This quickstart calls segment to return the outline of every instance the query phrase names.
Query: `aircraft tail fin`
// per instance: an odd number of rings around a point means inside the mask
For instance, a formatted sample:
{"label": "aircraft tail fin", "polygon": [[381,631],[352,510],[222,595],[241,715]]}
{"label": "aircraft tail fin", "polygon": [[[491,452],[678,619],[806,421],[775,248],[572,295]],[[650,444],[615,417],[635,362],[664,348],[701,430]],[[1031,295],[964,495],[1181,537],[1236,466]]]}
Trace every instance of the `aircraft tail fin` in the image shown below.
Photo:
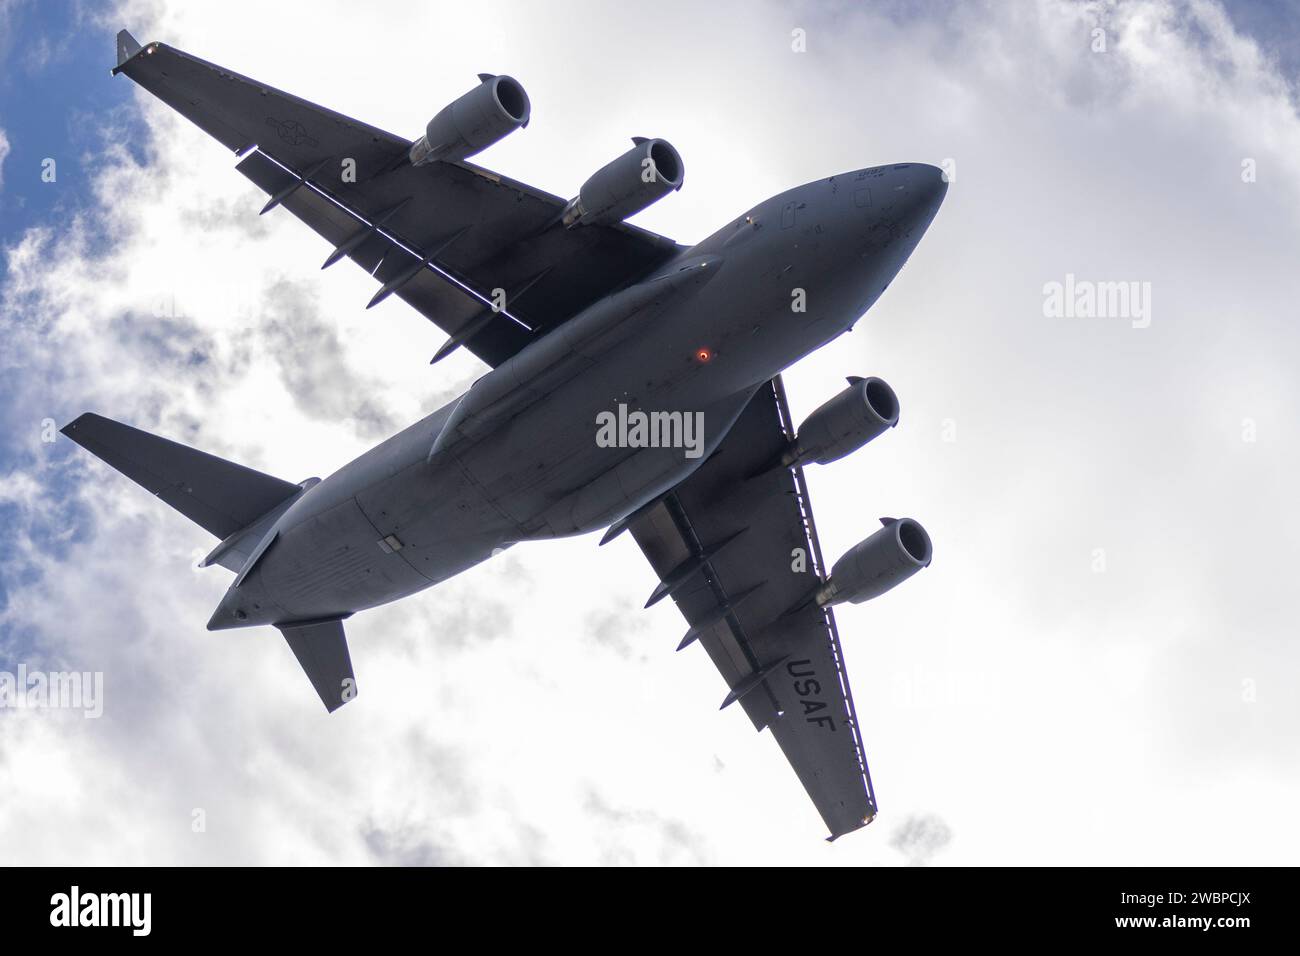
{"label": "aircraft tail fin", "polygon": [[249,525],[300,490],[300,486],[92,413],[83,414],[61,430],[66,436],[222,540]]}
{"label": "aircraft tail fin", "polygon": [[356,686],[342,620],[333,620],[276,625],[284,635],[290,647],[328,711],[333,712],[356,696]]}

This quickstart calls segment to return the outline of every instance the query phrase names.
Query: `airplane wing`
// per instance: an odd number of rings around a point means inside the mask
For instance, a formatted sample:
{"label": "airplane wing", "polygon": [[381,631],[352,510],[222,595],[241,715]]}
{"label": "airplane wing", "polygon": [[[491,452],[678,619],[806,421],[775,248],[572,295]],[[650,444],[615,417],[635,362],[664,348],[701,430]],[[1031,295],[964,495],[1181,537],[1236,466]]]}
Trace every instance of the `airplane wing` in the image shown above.
{"label": "airplane wing", "polygon": [[700,644],[723,676],[728,690],[722,706],[738,703],[758,730],[769,728],[831,832],[831,840],[871,822],[877,807],[832,610],[812,604],[799,606],[827,570],[822,557],[801,467],[763,469],[795,435],[779,376],[758,391],[714,455],[671,493],[625,523],[662,582],[650,599],[671,595],[690,625],[679,651]]}
{"label": "airplane wing", "polygon": [[412,142],[156,42],[141,47],[124,30],[118,36],[118,72],[125,74],[243,158],[236,168],[271,197],[266,209],[282,205],[334,246],[333,260],[348,257],[372,274],[381,286],[371,304],[390,294],[400,297],[449,335],[440,357],[461,344],[494,367],[592,302],[645,275],[677,252],[676,242],[625,223],[566,229],[560,219],[567,201],[467,162],[435,162],[417,168],[404,161]]}

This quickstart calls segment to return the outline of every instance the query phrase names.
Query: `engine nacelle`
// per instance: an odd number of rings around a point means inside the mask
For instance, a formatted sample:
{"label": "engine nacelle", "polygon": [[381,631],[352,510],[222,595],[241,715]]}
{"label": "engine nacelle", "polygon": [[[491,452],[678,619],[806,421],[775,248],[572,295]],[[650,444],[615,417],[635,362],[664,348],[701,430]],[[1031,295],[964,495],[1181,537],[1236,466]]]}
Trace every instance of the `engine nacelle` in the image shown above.
{"label": "engine nacelle", "polygon": [[859,604],[886,592],[931,563],[932,545],[928,535],[920,524],[911,518],[882,519],[882,528],[852,548],[835,563],[829,578],[816,593],[816,601],[819,606],[847,603]]}
{"label": "engine nacelle", "polygon": [[519,82],[510,77],[479,74],[480,84],[445,107],[427,124],[425,135],[413,143],[408,156],[412,165],[419,166],[438,161],[458,161],[478,153],[529,122],[531,109],[529,98]]}
{"label": "engine nacelle", "polygon": [[847,388],[814,410],[798,429],[797,438],[783,460],[784,466],[811,462],[826,464],[847,456],[898,423],[899,402],[892,388],[883,380],[875,377],[861,378],[854,377]]}
{"label": "engine nacelle", "polygon": [[667,194],[681,188],[684,178],[684,166],[678,153],[667,140],[635,137],[633,148],[599,170],[584,183],[577,197],[569,203],[564,212],[563,222],[566,227],[595,224],[610,224],[619,222],[646,208]]}

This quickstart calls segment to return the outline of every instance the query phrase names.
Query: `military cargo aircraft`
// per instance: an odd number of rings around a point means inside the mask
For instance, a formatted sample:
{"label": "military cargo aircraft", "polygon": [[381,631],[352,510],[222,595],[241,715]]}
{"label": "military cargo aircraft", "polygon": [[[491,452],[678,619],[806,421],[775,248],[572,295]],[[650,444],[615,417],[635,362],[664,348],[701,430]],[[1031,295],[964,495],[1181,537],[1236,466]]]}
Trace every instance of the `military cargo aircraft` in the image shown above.
{"label": "military cargo aircraft", "polygon": [[382,131],[159,43],[142,46],[122,30],[116,68],[240,156],[236,169],[270,197],[262,211],[285,209],[330,242],[324,268],[350,258],[380,284],[369,305],[396,295],[448,335],[432,361],[464,348],[490,366],[468,391],[322,480],[285,481],[88,412],[66,426],[63,433],[220,539],[202,565],[220,565],[236,575],[207,628],[277,627],[330,712],[356,695],[343,621],[353,614],[429,588],[515,544],[606,529],[601,545],[627,531],[643,551],[658,579],[646,606],[671,596],[689,624],[678,649],[699,644],[723,676],[726,706],[737,703],[757,729],[770,729],[829,829],[831,840],[871,821],[877,809],[832,607],[877,597],[931,562],[932,542],[915,519],[881,518],[881,526],[826,571],[802,469],[843,458],[898,423],[899,399],[881,378],[856,377],[794,428],[779,373],[851,328],[887,288],[935,216],[948,186],[939,168],[914,162],[866,168],[805,184],[765,200],[695,245],[683,245],[624,222],[683,184],[684,162],[667,140],[641,138],[564,200],[466,161],[530,120],[530,101],[521,83],[508,76],[481,74],[478,85],[440,111],[414,141]]}

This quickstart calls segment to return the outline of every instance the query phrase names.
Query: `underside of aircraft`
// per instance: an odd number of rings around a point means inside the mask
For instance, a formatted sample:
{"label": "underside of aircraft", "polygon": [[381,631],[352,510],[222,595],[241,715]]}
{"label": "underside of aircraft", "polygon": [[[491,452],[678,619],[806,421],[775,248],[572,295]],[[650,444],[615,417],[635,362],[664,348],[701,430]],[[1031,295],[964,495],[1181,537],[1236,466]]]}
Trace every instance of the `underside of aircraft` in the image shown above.
{"label": "underside of aircraft", "polygon": [[367,308],[395,295],[447,334],[432,363],[463,347],[490,367],[469,391],[322,480],[285,481],[88,412],[63,428],[66,435],[218,538],[206,560],[236,575],[208,627],[276,626],[331,712],[355,697],[357,687],[342,622],[355,612],[419,592],[518,543],[604,530],[603,545],[626,532],[636,541],[658,578],[645,606],[671,597],[688,625],[677,649],[702,647],[726,682],[721,707],[738,704],[756,729],[771,731],[834,838],[871,822],[877,807],[832,607],[876,598],[931,562],[931,539],[913,518],[881,518],[879,528],[828,568],[820,549],[803,468],[840,460],[898,423],[899,401],[884,380],[857,376],[795,428],[779,372],[851,328],[895,277],[939,209],[947,184],[935,167],[909,163],[866,168],[807,184],[769,198],[694,246],[680,244],[624,221],[683,185],[685,163],[667,140],[641,138],[565,200],[468,162],[468,158],[529,123],[532,107],[521,83],[509,76],[481,74],[477,86],[438,113],[414,141],[385,132],[158,43],[141,45],[122,30],[116,68],[240,156],[236,169],[268,196],[263,212],[284,208],[330,243],[323,268],[348,258],[373,276],[378,287]]}

